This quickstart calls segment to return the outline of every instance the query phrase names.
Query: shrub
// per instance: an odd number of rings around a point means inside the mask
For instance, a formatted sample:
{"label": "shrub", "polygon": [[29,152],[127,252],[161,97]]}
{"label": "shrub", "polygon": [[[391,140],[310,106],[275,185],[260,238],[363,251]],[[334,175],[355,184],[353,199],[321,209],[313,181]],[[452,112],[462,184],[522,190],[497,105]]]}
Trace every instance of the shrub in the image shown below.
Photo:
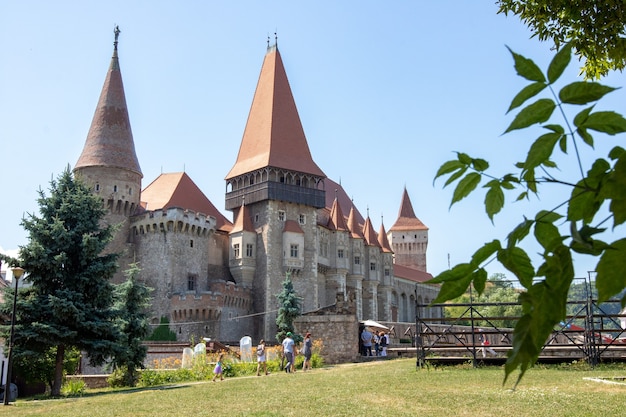
{"label": "shrub", "polygon": [[61,388],[61,393],[63,396],[70,397],[82,396],[86,389],[86,385],[83,380],[75,379],[70,379],[65,382]]}

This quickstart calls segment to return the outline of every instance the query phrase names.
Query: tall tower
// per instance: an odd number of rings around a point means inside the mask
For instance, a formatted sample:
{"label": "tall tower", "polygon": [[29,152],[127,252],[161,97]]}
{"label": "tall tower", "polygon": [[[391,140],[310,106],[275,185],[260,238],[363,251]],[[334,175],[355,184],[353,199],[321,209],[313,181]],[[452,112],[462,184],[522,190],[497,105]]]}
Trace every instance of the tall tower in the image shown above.
{"label": "tall tower", "polygon": [[278,48],[268,45],[236,162],[226,177],[226,209],[234,211],[234,218],[238,218],[244,202],[257,235],[253,284],[254,309],[258,314],[259,337],[269,338],[274,336],[276,312],[278,305],[276,297],[287,274],[291,276],[295,290],[303,300],[303,311],[320,307],[317,277],[317,209],[325,207],[325,194],[323,183],[325,175],[312,158]]}
{"label": "tall tower", "polygon": [[113,56],[111,61],[83,150],[74,168],[74,173],[92,186],[95,193],[101,196],[108,211],[105,219],[109,224],[122,226],[108,247],[108,251],[121,253],[120,266],[116,279],[121,277],[128,264],[132,259],[132,255],[128,249],[129,231],[129,217],[134,214],[140,202],[141,180],[143,176],[135,150],[118,57],[118,44],[119,28],[116,26]]}
{"label": "tall tower", "polygon": [[388,235],[395,258],[395,264],[404,266],[422,271],[427,273],[426,258],[426,254],[428,242],[428,228],[416,217],[407,191],[405,187],[397,220],[389,230]]}

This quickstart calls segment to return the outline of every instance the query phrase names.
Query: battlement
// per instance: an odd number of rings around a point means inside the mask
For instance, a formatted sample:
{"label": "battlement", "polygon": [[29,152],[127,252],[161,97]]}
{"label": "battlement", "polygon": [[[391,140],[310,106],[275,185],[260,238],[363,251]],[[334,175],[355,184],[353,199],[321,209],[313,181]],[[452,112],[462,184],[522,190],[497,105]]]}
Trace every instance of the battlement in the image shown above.
{"label": "battlement", "polygon": [[205,237],[215,230],[216,226],[216,218],[212,216],[177,207],[173,207],[165,210],[161,209],[142,213],[131,218],[131,227],[134,235],[162,232],[168,232],[187,233],[194,236]]}
{"label": "battlement", "polygon": [[172,322],[183,322],[191,320],[214,320],[219,319],[224,308],[234,309],[239,311],[242,315],[252,310],[252,299],[250,291],[241,287],[234,283],[223,281],[209,283],[210,287],[209,291],[189,293],[179,293],[174,295],[171,300]]}

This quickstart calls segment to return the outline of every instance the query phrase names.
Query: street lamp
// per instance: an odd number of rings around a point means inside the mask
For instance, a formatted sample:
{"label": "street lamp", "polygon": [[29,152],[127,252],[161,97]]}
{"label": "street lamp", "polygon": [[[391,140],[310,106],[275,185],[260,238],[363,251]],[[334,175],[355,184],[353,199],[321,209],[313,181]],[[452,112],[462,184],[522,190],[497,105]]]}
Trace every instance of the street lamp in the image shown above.
{"label": "street lamp", "polygon": [[20,278],[24,273],[24,269],[15,266],[12,270],[13,276],[15,280],[15,288],[12,313],[10,333],[9,344],[9,349],[7,361],[7,376],[4,393],[4,405],[9,405],[10,390],[12,367],[13,339],[15,321],[16,311],[16,306],[18,287],[18,282]]}

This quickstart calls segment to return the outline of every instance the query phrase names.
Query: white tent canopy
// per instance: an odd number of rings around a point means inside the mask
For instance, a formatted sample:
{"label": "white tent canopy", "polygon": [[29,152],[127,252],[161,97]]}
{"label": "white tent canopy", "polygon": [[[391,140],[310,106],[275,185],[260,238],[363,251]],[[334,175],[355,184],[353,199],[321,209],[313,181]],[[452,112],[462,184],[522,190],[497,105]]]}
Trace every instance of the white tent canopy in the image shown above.
{"label": "white tent canopy", "polygon": [[389,330],[389,327],[388,327],[377,322],[373,320],[364,320],[366,321],[361,321],[361,325],[362,324],[367,327],[371,327],[385,330]]}

